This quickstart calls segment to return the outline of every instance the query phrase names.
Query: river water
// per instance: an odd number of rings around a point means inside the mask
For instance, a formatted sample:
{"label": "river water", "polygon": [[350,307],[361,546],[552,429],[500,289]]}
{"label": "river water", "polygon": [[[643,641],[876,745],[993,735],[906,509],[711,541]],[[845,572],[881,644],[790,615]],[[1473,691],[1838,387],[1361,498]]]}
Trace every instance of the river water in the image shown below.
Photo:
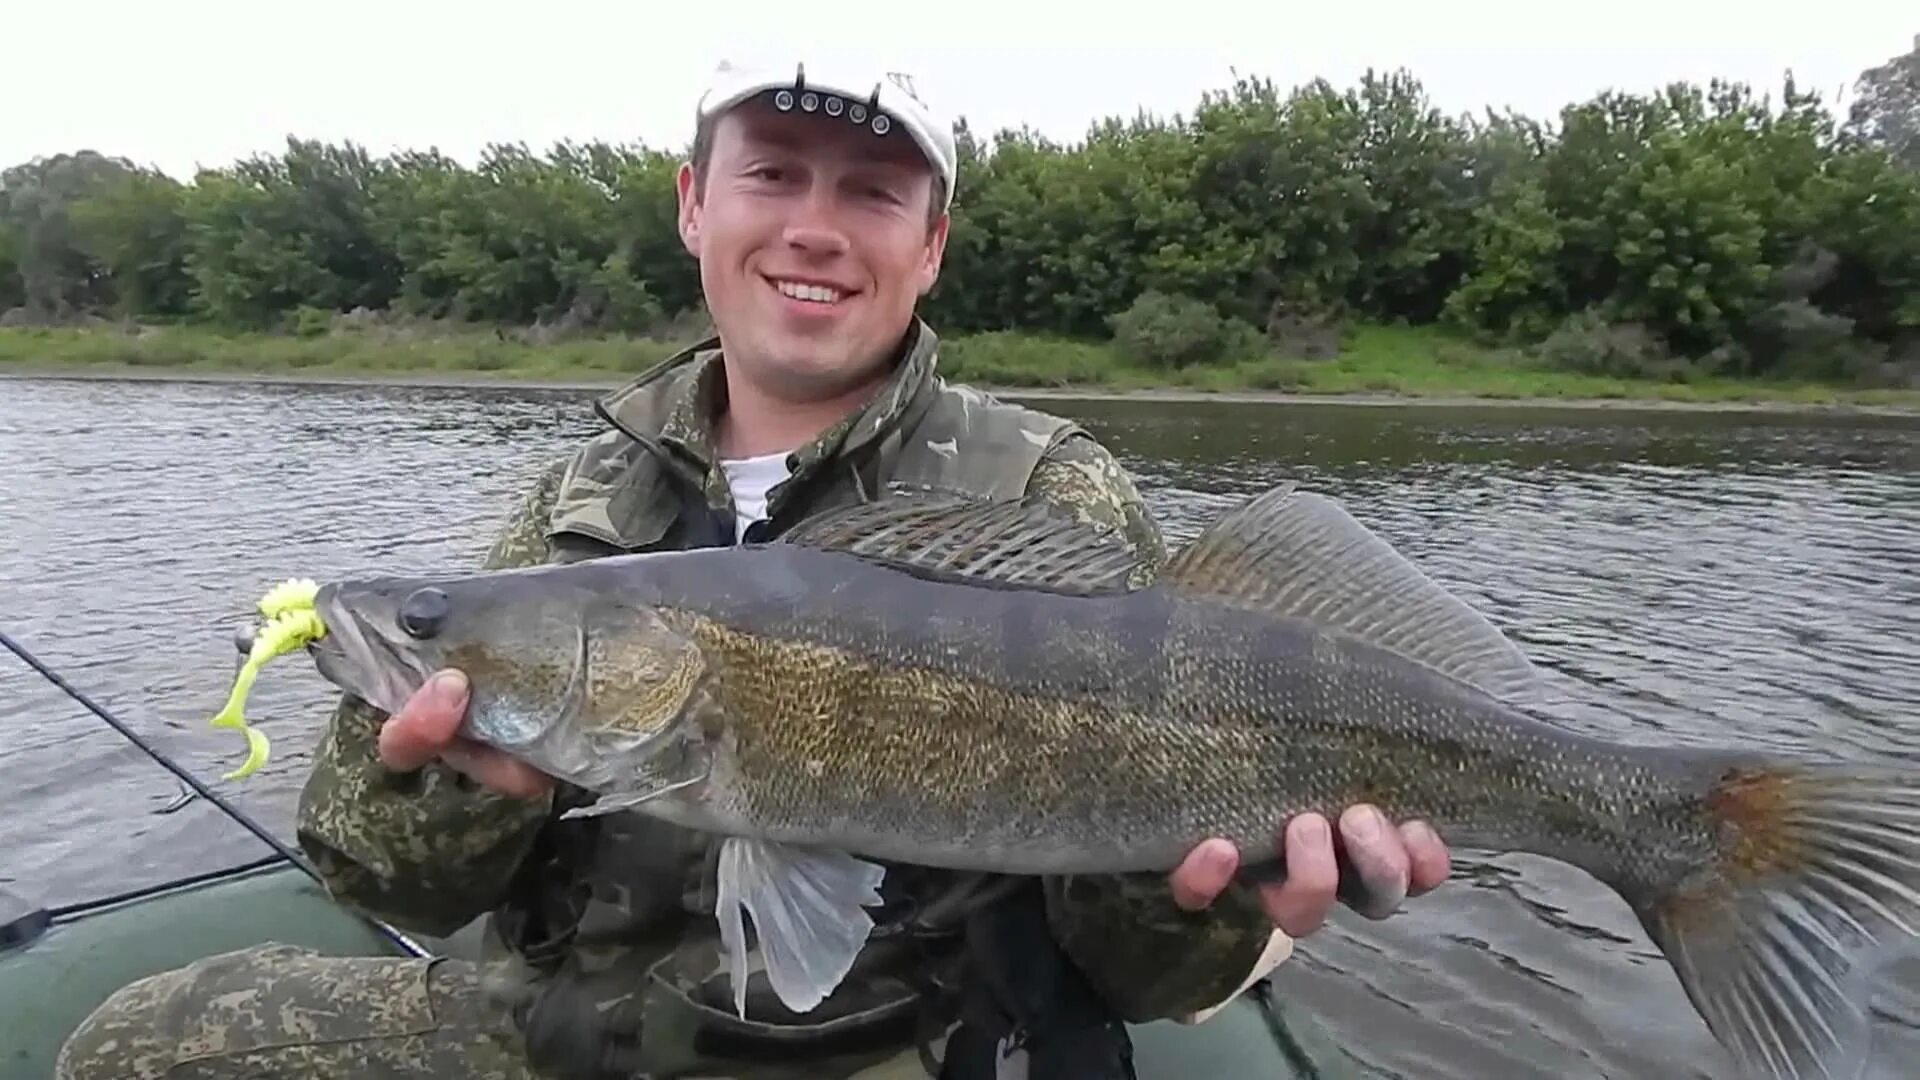
{"label": "river water", "polygon": [[[1242,496],[1290,478],[1329,493],[1511,634],[1547,671],[1557,695],[1547,711],[1568,725],[1642,743],[1725,741],[1844,757],[1920,759],[1920,420],[1746,414],[1340,405],[1048,401],[1045,406],[1080,418],[1123,457],[1175,543]],[[282,578],[471,565],[512,498],[541,465],[597,429],[587,391],[0,379],[0,625],[85,691],[210,781],[242,758],[243,739],[204,724],[222,706],[236,659],[230,632],[261,590]],[[1311,1007],[1378,1076],[1728,1077],[1732,1072],[1625,905],[1581,873],[1547,860],[1456,852],[1456,880],[1382,924],[1341,915],[1280,972],[1279,989]],[[180,785],[39,677],[0,652],[0,883],[53,903],[71,902],[259,856],[260,844],[200,801],[172,810]],[[308,664],[272,664],[253,692],[248,713],[276,739],[274,760],[250,781],[219,786],[283,836],[331,694]],[[1895,1063],[1920,1054],[1920,965],[1905,965],[1878,1004],[1879,1076],[1912,1075]]]}

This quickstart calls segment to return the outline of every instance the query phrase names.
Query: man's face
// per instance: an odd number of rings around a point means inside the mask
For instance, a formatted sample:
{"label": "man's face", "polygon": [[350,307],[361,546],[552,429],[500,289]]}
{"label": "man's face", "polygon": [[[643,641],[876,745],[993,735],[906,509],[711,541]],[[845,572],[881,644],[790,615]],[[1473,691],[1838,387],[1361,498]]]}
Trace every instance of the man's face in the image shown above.
{"label": "man's face", "polygon": [[704,294],[730,365],[784,399],[819,400],[847,392],[872,377],[890,358],[911,320],[916,303],[937,278],[948,229],[944,213],[928,228],[933,171],[909,135],[897,129],[884,138],[859,125],[821,114],[781,113],[757,98],[724,114],[715,127],[701,192],[687,166],[679,174],[680,227],[684,242],[699,261]]}

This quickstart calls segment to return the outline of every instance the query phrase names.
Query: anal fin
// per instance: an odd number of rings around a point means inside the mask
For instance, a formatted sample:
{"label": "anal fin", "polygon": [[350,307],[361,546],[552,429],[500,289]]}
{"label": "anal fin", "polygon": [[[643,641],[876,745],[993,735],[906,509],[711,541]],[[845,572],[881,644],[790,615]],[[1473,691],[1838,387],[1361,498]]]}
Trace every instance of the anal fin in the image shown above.
{"label": "anal fin", "polygon": [[839,986],[875,926],[865,908],[883,903],[879,891],[885,868],[845,853],[728,836],[719,851],[716,913],[738,1014],[745,1018],[749,951],[741,915],[743,909],[752,921],[767,979],[784,1005],[798,1014],[812,1010]]}

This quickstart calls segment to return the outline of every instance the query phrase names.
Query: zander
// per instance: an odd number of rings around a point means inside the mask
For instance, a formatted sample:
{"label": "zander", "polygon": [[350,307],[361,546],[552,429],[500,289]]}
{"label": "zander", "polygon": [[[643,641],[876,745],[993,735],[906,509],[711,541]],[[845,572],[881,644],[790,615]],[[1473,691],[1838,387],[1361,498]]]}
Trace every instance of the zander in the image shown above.
{"label": "zander", "polygon": [[1224,836],[1254,860],[1272,859],[1275,831],[1289,816],[1370,801],[1394,819],[1425,818],[1454,846],[1547,855],[1586,870],[1629,902],[1711,1029],[1746,1068],[1766,1076],[1853,1075],[1866,1056],[1872,968],[1915,945],[1920,909],[1920,777],[1893,768],[1797,761],[1740,750],[1632,746],[1587,737],[1530,717],[1538,673],[1506,638],[1326,498],[1281,487],[1217,520],[1146,586],[1118,539],[1032,505],[902,496],[828,514],[767,545],[616,557],[524,570],[335,582],[309,592],[317,622],[300,635],[326,679],[390,713],[435,669],[461,668],[472,681],[465,733],[598,797],[579,814],[626,807],[721,836],[717,913],[738,989],[750,958],[743,908],[773,987],[792,1009],[810,1010],[841,980],[867,936],[885,861],[1019,875],[1171,870],[1202,839]]}

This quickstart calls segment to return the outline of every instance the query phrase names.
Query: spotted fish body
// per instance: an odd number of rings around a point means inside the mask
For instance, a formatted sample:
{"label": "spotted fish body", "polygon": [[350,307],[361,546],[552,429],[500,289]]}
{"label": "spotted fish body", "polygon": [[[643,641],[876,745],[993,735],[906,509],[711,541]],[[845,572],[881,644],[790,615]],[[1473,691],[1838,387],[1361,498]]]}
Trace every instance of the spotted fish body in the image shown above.
{"label": "spotted fish body", "polygon": [[[1395,813],[1443,820],[1463,845],[1579,853],[1580,862],[1677,875],[1699,855],[1707,828],[1699,770],[1664,752],[1605,744],[1542,724],[1472,686],[1363,641],[1162,588],[1087,597],[979,587],[924,578],[843,555],[794,546],[709,553],[657,560],[644,576],[612,564],[592,590],[611,606],[652,606],[698,654],[712,778],[657,811],[704,829],[786,842],[830,845],[892,861],[1027,874],[1171,869],[1203,838],[1224,835],[1253,856],[1271,851],[1277,822],[1306,809],[1332,813],[1363,798]],[[1657,841],[1644,830],[1660,806],[1674,809]],[[495,659],[478,651],[447,658],[485,671]],[[592,678],[611,653],[587,663]]]}
{"label": "spotted fish body", "polygon": [[1222,518],[1145,587],[1123,549],[1102,534],[1019,504],[879,503],[811,523],[780,543],[424,580],[384,580],[323,586],[316,605],[331,634],[312,648],[327,676],[389,711],[432,669],[459,666],[473,682],[466,732],[601,796],[593,812],[626,807],[724,836],[717,915],[744,971],[740,909],[752,916],[771,978],[792,1007],[809,1008],[841,977],[869,927],[861,907],[877,899],[880,860],[1013,874],[1169,870],[1206,837],[1228,837],[1252,860],[1266,857],[1288,816],[1372,801],[1394,818],[1424,817],[1457,847],[1534,852],[1583,868],[1627,899],[1727,1048],[1761,1075],[1801,1076],[1850,1065],[1864,1052],[1865,1002],[1852,976],[1911,942],[1920,920],[1920,793],[1911,776],[1711,750],[1633,747],[1576,734],[1526,714],[1539,680],[1508,640],[1327,500],[1281,488]]}

